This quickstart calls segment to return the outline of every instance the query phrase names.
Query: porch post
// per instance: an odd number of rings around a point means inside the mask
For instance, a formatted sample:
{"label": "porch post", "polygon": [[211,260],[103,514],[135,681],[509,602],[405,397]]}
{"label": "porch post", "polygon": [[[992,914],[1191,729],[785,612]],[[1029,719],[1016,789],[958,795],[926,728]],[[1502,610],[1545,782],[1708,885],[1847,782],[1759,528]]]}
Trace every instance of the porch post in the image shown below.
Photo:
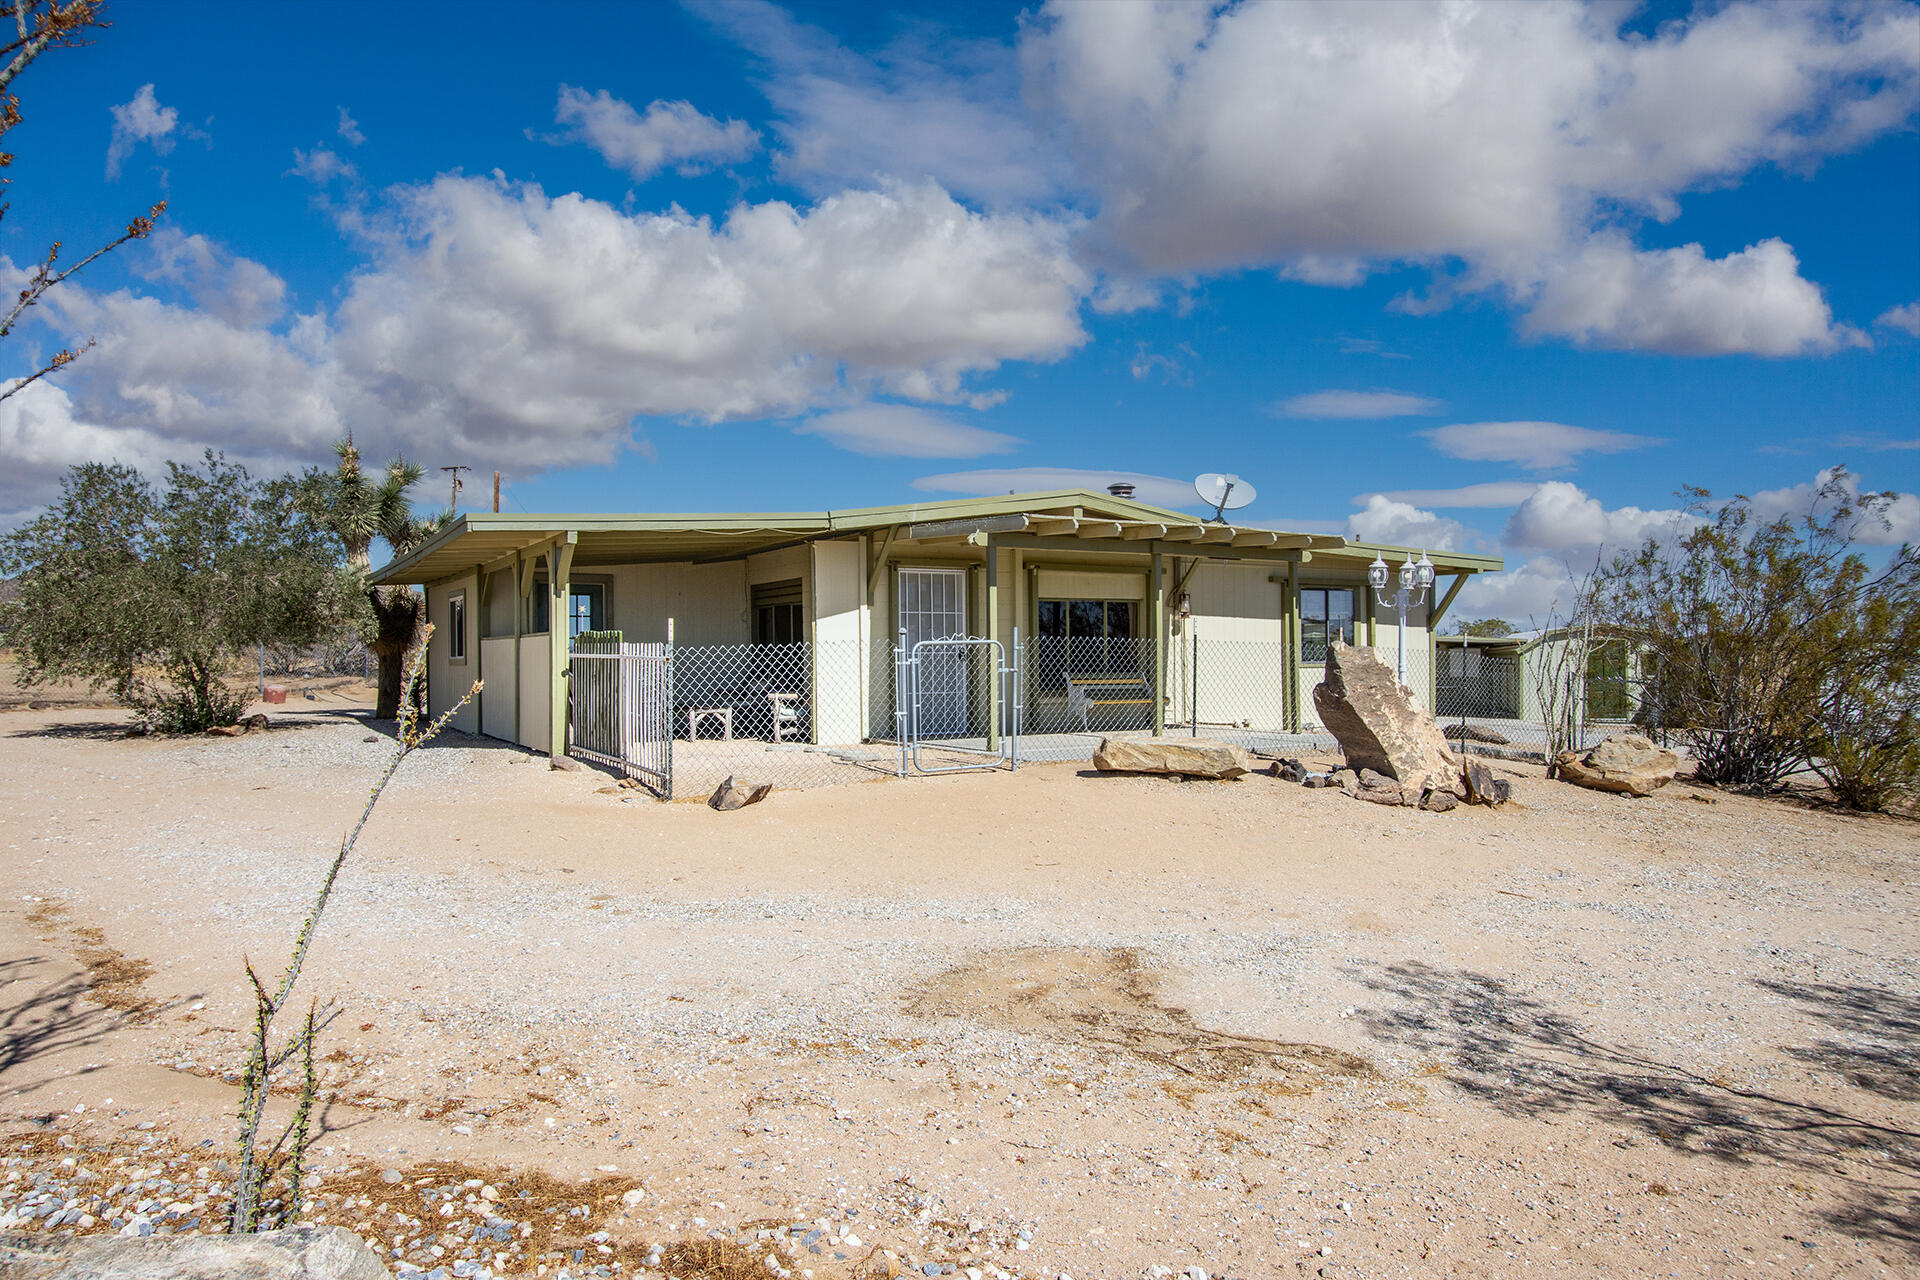
{"label": "porch post", "polygon": [[1154,641],[1154,660],[1152,694],[1152,734],[1157,737],[1164,735],[1166,718],[1166,692],[1168,663],[1166,586],[1163,560],[1159,543],[1155,541],[1151,555],[1152,601],[1152,624]]}
{"label": "porch post", "polygon": [[513,659],[514,664],[513,695],[513,740],[516,746],[525,746],[522,730],[521,706],[524,696],[521,659],[522,639],[527,621],[527,610],[532,574],[523,551],[515,551],[514,576],[514,636]]}
{"label": "porch post", "polygon": [[[1000,640],[1001,603],[998,570],[999,547],[993,535],[987,534],[985,550],[986,564],[984,582],[986,597],[986,636],[996,642]],[[1000,725],[998,715],[990,715],[987,727],[987,749],[994,752],[1000,749]],[[1000,676],[997,670],[988,673],[988,704],[991,708],[996,702],[1000,688]]]}
{"label": "porch post", "polygon": [[481,692],[474,697],[475,735],[484,735],[485,720],[484,713],[485,698],[484,685],[484,641],[487,628],[486,621],[490,605],[489,586],[491,579],[484,565],[476,564],[474,570],[476,582],[474,593],[477,605],[471,627],[474,637],[472,648],[474,679],[482,684]]}
{"label": "porch post", "polygon": [[1302,726],[1302,693],[1300,682],[1303,666],[1301,649],[1302,641],[1298,562],[1288,562],[1286,569],[1286,586],[1285,617],[1283,629],[1287,671],[1286,700],[1289,733],[1300,733]]}
{"label": "porch post", "polygon": [[546,553],[549,569],[549,622],[548,641],[550,689],[549,698],[549,756],[554,760],[567,754],[567,734],[569,722],[570,610],[570,571],[578,535],[570,531],[549,547]]}

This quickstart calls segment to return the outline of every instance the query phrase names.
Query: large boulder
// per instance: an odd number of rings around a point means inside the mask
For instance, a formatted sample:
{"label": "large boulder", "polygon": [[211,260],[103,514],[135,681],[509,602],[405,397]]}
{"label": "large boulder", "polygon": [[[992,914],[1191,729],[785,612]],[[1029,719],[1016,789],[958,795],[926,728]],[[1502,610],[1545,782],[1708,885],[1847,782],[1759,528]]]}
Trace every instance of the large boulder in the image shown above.
{"label": "large boulder", "polygon": [[343,1226],[293,1228],[250,1235],[212,1236],[85,1237],[68,1242],[24,1235],[0,1236],[0,1275],[10,1280],[389,1280],[387,1268],[359,1237]]}
{"label": "large boulder", "polygon": [[1241,747],[1215,740],[1187,737],[1152,737],[1148,738],[1103,738],[1093,756],[1094,767],[1104,772],[1152,773],[1225,780],[1238,778],[1252,771],[1254,761]]}
{"label": "large boulder", "polygon": [[1463,794],[1461,769],[1434,719],[1414,702],[1412,695],[1372,652],[1335,641],[1329,646],[1324,681],[1314,689],[1314,703],[1323,724],[1337,738],[1350,768],[1374,770],[1418,793],[1439,790]]}
{"label": "large boulder", "polygon": [[1620,734],[1608,738],[1586,752],[1566,751],[1556,756],[1557,774],[1563,780],[1594,789],[1638,796],[1648,795],[1674,778],[1679,765],[1679,755],[1637,734]]}

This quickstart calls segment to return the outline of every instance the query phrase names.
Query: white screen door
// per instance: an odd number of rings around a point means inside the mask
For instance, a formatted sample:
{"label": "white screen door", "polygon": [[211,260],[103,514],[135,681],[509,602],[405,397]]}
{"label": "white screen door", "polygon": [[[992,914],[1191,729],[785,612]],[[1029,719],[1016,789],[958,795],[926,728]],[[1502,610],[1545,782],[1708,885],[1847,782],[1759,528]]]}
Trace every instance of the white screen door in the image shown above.
{"label": "white screen door", "polygon": [[[967,636],[966,574],[964,570],[902,568],[898,572],[899,616],[909,654],[920,641]],[[969,668],[965,649],[943,648],[922,651],[916,677],[919,733],[946,736],[966,733],[969,721]]]}

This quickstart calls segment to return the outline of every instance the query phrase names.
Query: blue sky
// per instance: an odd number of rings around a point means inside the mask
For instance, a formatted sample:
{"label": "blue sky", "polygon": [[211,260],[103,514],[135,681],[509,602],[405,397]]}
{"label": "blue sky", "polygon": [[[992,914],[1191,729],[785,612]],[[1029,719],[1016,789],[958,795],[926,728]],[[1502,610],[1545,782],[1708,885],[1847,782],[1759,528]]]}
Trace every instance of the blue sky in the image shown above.
{"label": "blue sky", "polygon": [[388,6],[375,33],[352,6],[119,6],[93,46],[48,53],[15,83],[23,109],[0,267],[15,279],[55,239],[90,248],[155,199],[170,201],[161,231],[56,290],[5,346],[4,378],[76,339],[97,342],[82,361],[0,404],[0,525],[34,511],[74,462],[114,459],[150,468],[213,446],[264,471],[321,462],[349,428],[367,452],[475,468],[463,502],[480,502],[497,466],[510,510],[807,510],[1138,477],[1143,497],[1188,506],[1196,472],[1237,471],[1260,490],[1246,520],[1505,556],[1510,572],[1473,585],[1466,611],[1537,617],[1565,587],[1567,566],[1674,526],[1673,492],[1688,483],[1790,509],[1833,464],[1901,495],[1880,543],[1920,537],[1920,11],[1912,4],[1651,6],[1183,5],[776,5]]}

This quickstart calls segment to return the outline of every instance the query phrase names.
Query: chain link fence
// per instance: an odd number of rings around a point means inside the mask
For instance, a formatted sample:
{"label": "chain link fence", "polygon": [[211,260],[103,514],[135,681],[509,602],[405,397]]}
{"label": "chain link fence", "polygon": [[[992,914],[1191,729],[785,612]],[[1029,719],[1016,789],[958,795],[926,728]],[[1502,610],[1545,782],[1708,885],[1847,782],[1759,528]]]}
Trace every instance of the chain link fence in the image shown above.
{"label": "chain link fence", "polygon": [[[917,709],[899,705],[903,671],[897,637],[861,641],[680,647],[672,649],[661,691],[660,739],[673,798],[703,798],[729,777],[788,789],[868,781],[909,771],[902,744],[912,711],[921,747],[952,754],[931,758],[950,764],[994,747],[996,709],[1017,700],[1019,763],[1089,760],[1102,736],[1148,736],[1154,729],[1157,655],[1150,639],[1128,637],[1022,638],[1012,687],[1001,686],[996,646],[939,648],[916,674],[921,690]],[[1451,739],[1481,753],[1538,758],[1555,742],[1587,745],[1631,722],[1641,702],[1629,674],[1594,663],[1579,676],[1578,696],[1559,700],[1569,719],[1556,735],[1540,715],[1539,672],[1513,653],[1422,646],[1405,653],[1405,683]],[[1294,666],[1284,642],[1215,638],[1190,626],[1167,647],[1164,732],[1226,741],[1270,757],[1336,752],[1339,745],[1320,723],[1312,699],[1322,668]],[[582,731],[603,737],[615,696],[604,677],[578,692],[596,707]],[[1392,669],[1401,655],[1391,643],[1375,654]]]}
{"label": "chain link fence", "polygon": [[[672,657],[672,701],[667,723],[673,738],[673,796],[704,797],[730,776],[754,783],[770,782],[779,787],[812,787],[867,781],[897,772],[899,755],[894,745],[890,643],[869,646],[852,640],[826,643],[758,644],[675,648]],[[861,677],[884,655],[888,679],[875,685]],[[881,697],[884,705],[874,706],[868,690]]]}

